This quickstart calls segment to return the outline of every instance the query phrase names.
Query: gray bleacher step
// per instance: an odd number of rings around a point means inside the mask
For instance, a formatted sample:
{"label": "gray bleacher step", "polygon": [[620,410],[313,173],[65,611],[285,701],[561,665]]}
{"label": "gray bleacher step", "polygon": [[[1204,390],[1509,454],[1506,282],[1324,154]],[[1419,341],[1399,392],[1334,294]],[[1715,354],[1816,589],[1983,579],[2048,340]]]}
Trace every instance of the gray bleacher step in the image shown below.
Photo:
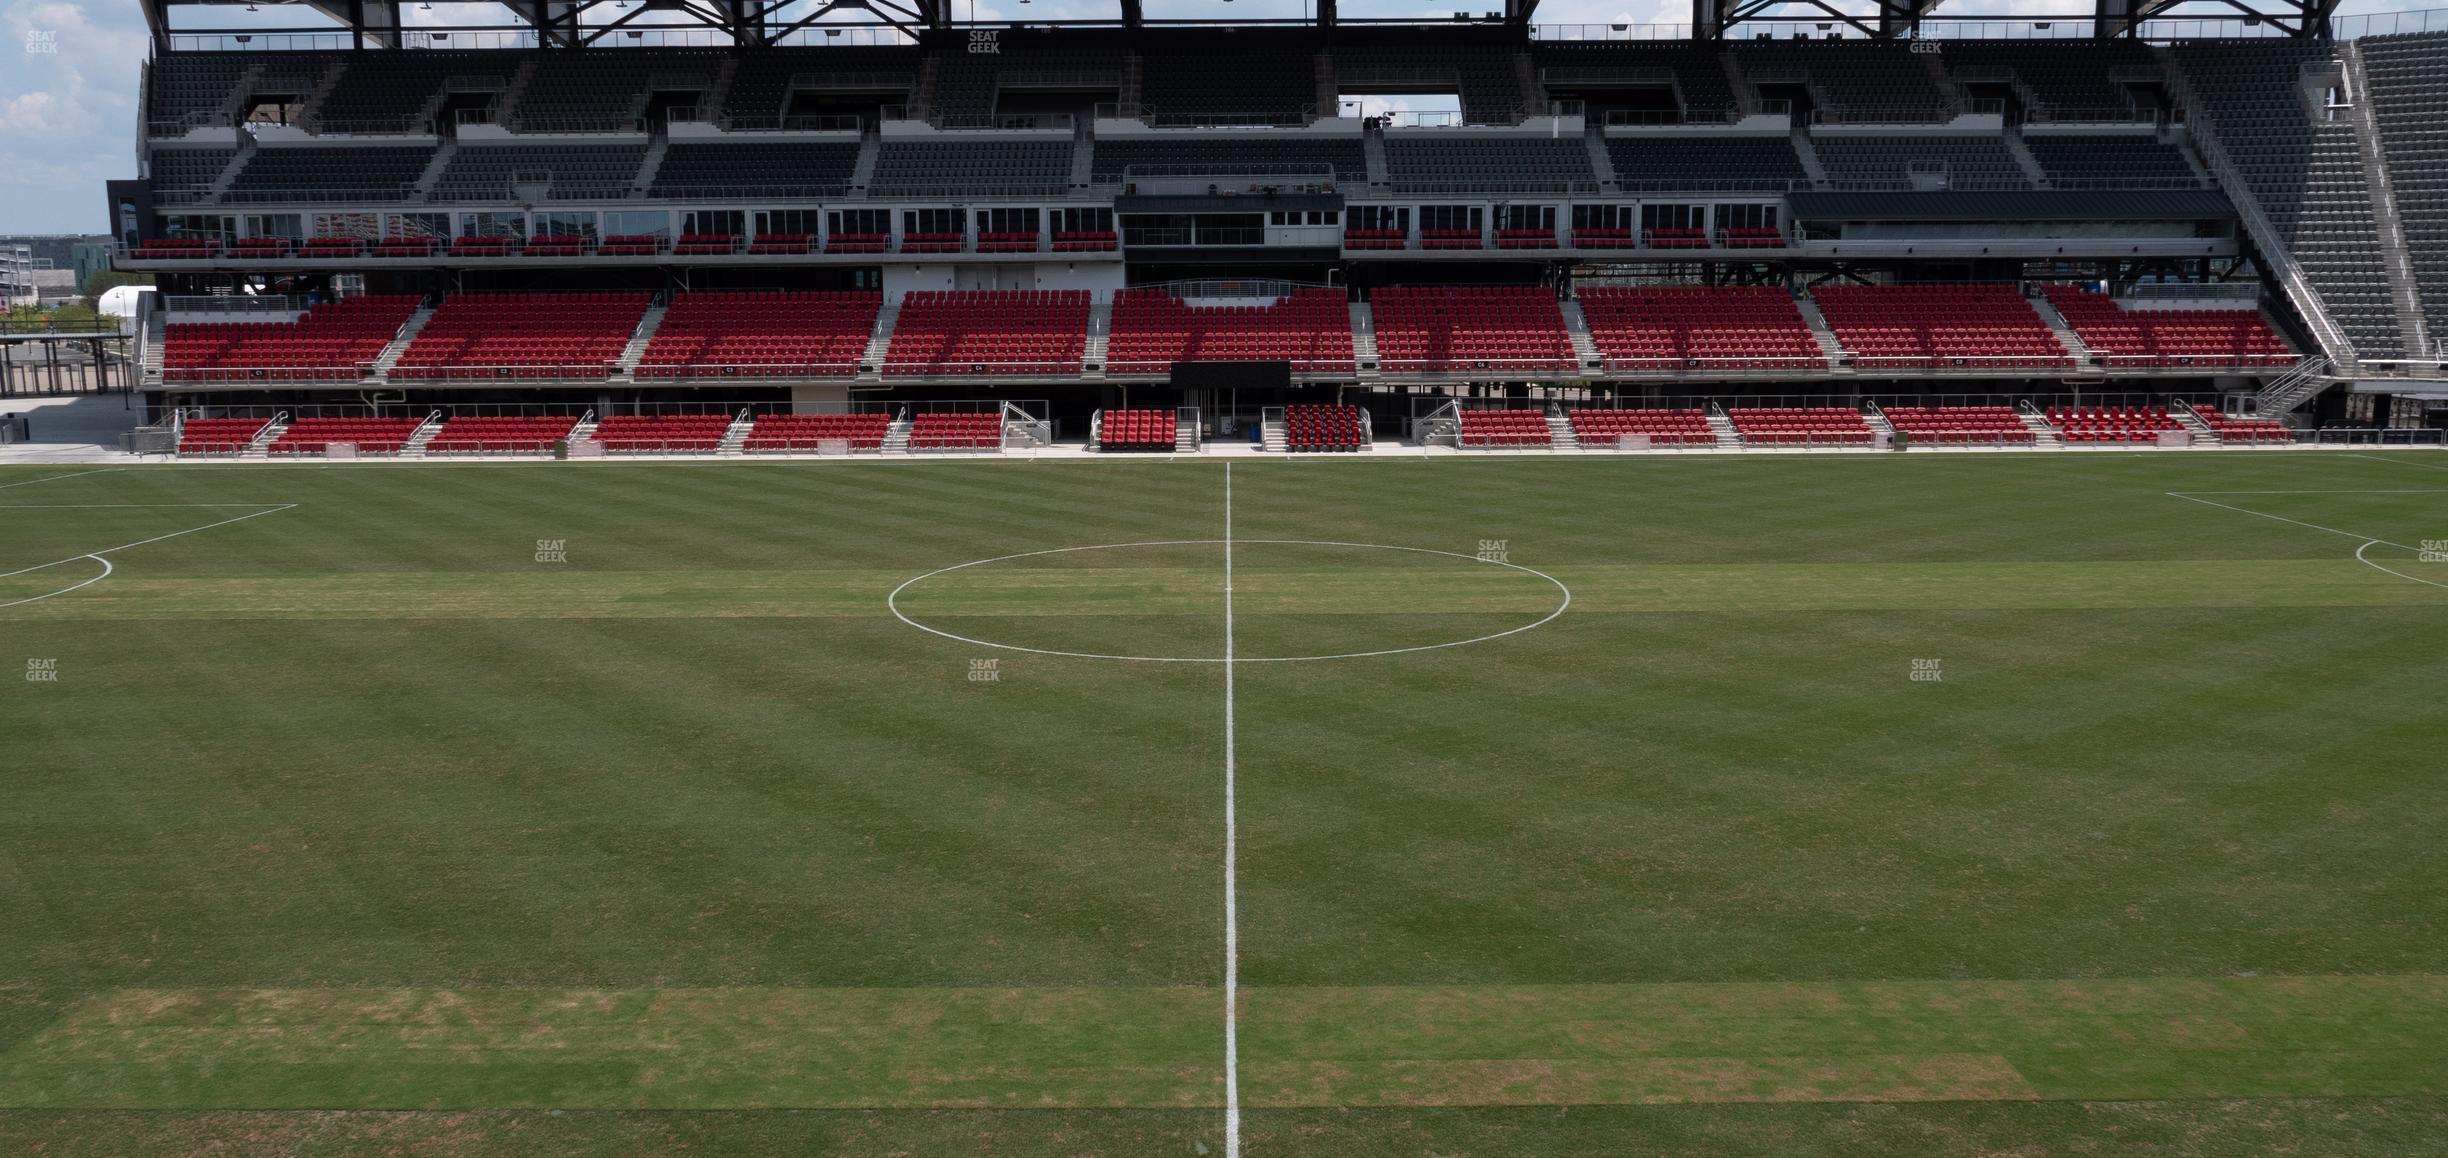
{"label": "gray bleacher step", "polygon": [[872,132],[862,136],[858,155],[849,180],[850,188],[862,193],[872,181],[877,167],[881,149],[880,135]]}
{"label": "gray bleacher step", "polygon": [[1798,125],[1790,131],[1789,138],[1796,157],[1814,188],[1825,189],[1829,187],[1830,179],[1811,138],[1804,127]]}
{"label": "gray bleacher step", "polygon": [[1365,380],[1379,377],[1379,354],[1373,328],[1373,317],[1367,303],[1355,301],[1348,306],[1353,338],[1353,350],[1358,376]]}
{"label": "gray bleacher step", "polygon": [[1853,374],[1852,368],[1845,364],[1846,353],[1814,301],[1806,297],[1797,297],[1794,303],[1812,334],[1828,364],[1830,374]]}
{"label": "gray bleacher step", "polygon": [[413,197],[418,200],[429,199],[434,189],[456,154],[458,147],[455,140],[446,139],[440,145],[412,187]]}
{"label": "gray bleacher step", "polygon": [[1559,449],[1581,449],[1581,444],[1566,413],[1550,410],[1544,417],[1549,430],[1552,445]]}
{"label": "gray bleacher step", "polygon": [[396,365],[409,346],[435,313],[435,307],[420,306],[403,325],[393,339],[376,358],[373,364],[373,378],[385,378]]}
{"label": "gray bleacher step", "polygon": [[1602,121],[1593,119],[1586,122],[1584,135],[1592,170],[1599,182],[1602,191],[1616,191],[1620,188],[1618,175],[1614,167],[1612,157],[1606,146]]}
{"label": "gray bleacher step", "polygon": [[668,154],[670,142],[668,135],[658,133],[654,137],[641,161],[640,167],[632,182],[632,191],[640,196],[650,191]]}
{"label": "gray bleacher step", "polygon": [[1885,435],[1891,440],[1897,431],[1883,411],[1875,402],[1865,400],[1861,407],[1862,419],[1875,435]]}
{"label": "gray bleacher step", "polygon": [[908,454],[912,421],[904,415],[895,417],[888,426],[880,448],[881,453],[890,454]]}
{"label": "gray bleacher step", "polygon": [[1593,370],[1602,369],[1604,364],[1603,355],[1595,345],[1581,304],[1576,300],[1567,299],[1560,302],[1559,306],[1578,365],[1585,369]]}
{"label": "gray bleacher step", "polygon": [[1288,453],[1288,439],[1284,421],[1280,419],[1267,419],[1262,421],[1261,438],[1261,449],[1271,453]]}
{"label": "gray bleacher step", "polygon": [[2093,362],[2093,354],[2064,317],[2044,295],[2034,294],[2027,299],[2035,312],[2052,332],[2074,362],[2079,373],[2104,374],[2104,370]]}
{"label": "gray bleacher step", "polygon": [[1082,357],[1084,379],[1102,379],[1105,375],[1103,369],[1110,343],[1112,306],[1110,302],[1092,304]]}
{"label": "gray bleacher step", "polygon": [[641,317],[640,321],[622,352],[617,364],[616,377],[633,379],[636,368],[668,310],[668,304],[658,304],[649,307]]}
{"label": "gray bleacher step", "polygon": [[2051,187],[2051,182],[2044,168],[2023,139],[2020,132],[2010,127],[2000,138],[2009,154],[2014,158],[2034,188],[2047,189]]}
{"label": "gray bleacher step", "polygon": [[2172,402],[2168,408],[2169,416],[2179,423],[2192,437],[2195,445],[2215,447],[2224,444],[2221,436],[2193,410],[2190,404],[2180,399]]}
{"label": "gray bleacher step", "polygon": [[2368,190],[2386,276],[2399,322],[2401,342],[2408,354],[2431,349],[2426,316],[2419,293],[2391,175],[2382,153],[2382,145],[2359,44],[2349,41],[2340,46],[2340,56],[2350,91],[2363,95],[2351,107],[2365,183]]}
{"label": "gray bleacher step", "polygon": [[1729,419],[1718,407],[1712,404],[1705,413],[1705,420],[1714,434],[1717,446],[1724,449],[1739,449],[1744,445],[1738,432]]}
{"label": "gray bleacher step", "polygon": [[893,328],[900,307],[898,300],[888,299],[879,310],[868,344],[860,356],[858,377],[871,379],[878,378],[888,352]]}
{"label": "gray bleacher step", "polygon": [[2063,443],[2058,439],[2055,427],[2026,400],[2017,408],[2017,416],[2033,434],[2036,446],[2042,448],[2059,448]]}
{"label": "gray bleacher step", "polygon": [[735,417],[726,430],[717,448],[717,456],[737,456],[744,453],[746,441],[753,429],[755,422],[754,414],[745,411]]}

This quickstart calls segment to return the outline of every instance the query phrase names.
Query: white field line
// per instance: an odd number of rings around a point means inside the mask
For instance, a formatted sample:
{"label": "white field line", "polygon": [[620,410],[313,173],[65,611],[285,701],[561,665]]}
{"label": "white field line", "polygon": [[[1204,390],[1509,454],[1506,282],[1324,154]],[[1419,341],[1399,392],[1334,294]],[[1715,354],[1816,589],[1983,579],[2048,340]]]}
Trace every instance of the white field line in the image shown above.
{"label": "white field line", "polygon": [[1537,577],[1558,589],[1559,605],[1540,619],[1510,629],[1473,638],[1401,648],[1307,656],[1236,656],[1229,660],[1219,656],[1147,656],[1078,652],[1008,644],[956,634],[915,619],[897,605],[900,598],[910,589],[944,574],[1021,559],[1104,550],[1222,544],[1223,539],[1150,541],[1054,548],[969,561],[938,569],[906,580],[887,594],[887,609],[905,625],[957,642],[1008,651],[1060,657],[1155,663],[1228,664],[1292,663],[1371,658],[1441,650],[1500,639],[1535,629],[1559,618],[1569,609],[1573,595],[1567,586],[1550,574],[1516,563],[1484,560],[1474,555],[1434,549],[1354,542],[1268,539],[1233,539],[1235,545],[1302,546],[1398,551],[1414,554],[1440,556],[1507,568]]}
{"label": "white field line", "polygon": [[2371,461],[2389,463],[2413,467],[2418,469],[2437,470],[2448,470],[2448,466],[2426,463],[2411,462],[2396,458],[2357,453],[2346,456]]}
{"label": "white field line", "polygon": [[126,470],[128,468],[103,468],[92,470],[9,483],[0,485],[0,490],[40,483],[84,476],[101,473],[112,473]]}
{"label": "white field line", "polygon": [[[11,578],[85,559],[91,559],[103,565],[103,573],[85,581],[53,592],[0,604],[1,609],[44,600],[75,591],[109,576],[115,569],[106,556],[121,551],[294,509],[301,504],[159,504],[163,506],[228,506],[237,505],[260,506],[265,509],[199,526],[152,537],[1,574],[0,579]],[[45,509],[38,506],[0,507],[0,509]]]}
{"label": "white field line", "polygon": [[[2366,554],[2371,545],[2385,545],[2408,551],[2417,549],[2378,538],[2199,498],[2190,493],[2164,492],[2168,496],[2350,538],[2362,540],[2353,556],[2357,561],[2390,575],[2427,585],[2448,589],[2448,583],[2406,574],[2369,559]],[[2308,492],[2198,492],[2203,493],[2236,494],[2261,493],[2277,494],[2296,493],[2448,493],[2436,491],[2362,491]]]}
{"label": "white field line", "polygon": [[2355,539],[2367,543],[2377,543],[2410,551],[2414,548],[2358,533],[2301,521],[2276,515],[2195,497],[2191,494],[2170,491],[2163,494],[2191,502],[2290,524],[2331,534]]}
{"label": "white field line", "polygon": [[1224,637],[1225,761],[1224,766],[1225,846],[1224,850],[1225,970],[1224,974],[1226,1117],[1225,1158],[1239,1158],[1241,1150],[1237,1044],[1237,938],[1236,693],[1234,629],[1231,463],[1224,468]]}

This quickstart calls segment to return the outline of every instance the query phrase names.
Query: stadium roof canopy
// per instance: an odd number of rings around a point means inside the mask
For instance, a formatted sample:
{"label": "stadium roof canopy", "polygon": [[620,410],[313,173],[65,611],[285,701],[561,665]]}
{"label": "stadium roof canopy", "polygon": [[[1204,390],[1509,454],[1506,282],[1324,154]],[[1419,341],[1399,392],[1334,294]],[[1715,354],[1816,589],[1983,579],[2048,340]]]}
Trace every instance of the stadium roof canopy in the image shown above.
{"label": "stadium roof canopy", "polygon": [[2326,36],[2338,0],[2094,0],[2090,17],[2069,19],[2062,8],[2018,10],[2013,0],[1998,12],[1941,13],[1942,0],[1692,0],[1690,24],[1538,25],[1540,0],[1501,0],[1501,6],[1472,11],[1399,0],[849,0],[141,0],[158,49],[197,47],[218,40],[258,48],[311,36],[327,47],[582,47],[645,43],[714,46],[834,42],[846,36],[902,42],[978,28],[1225,26],[1250,27],[1477,26],[1511,35],[1574,39],[1755,38],[1795,39],[1929,36],[2148,35],[2187,23],[2241,28],[2254,35]]}

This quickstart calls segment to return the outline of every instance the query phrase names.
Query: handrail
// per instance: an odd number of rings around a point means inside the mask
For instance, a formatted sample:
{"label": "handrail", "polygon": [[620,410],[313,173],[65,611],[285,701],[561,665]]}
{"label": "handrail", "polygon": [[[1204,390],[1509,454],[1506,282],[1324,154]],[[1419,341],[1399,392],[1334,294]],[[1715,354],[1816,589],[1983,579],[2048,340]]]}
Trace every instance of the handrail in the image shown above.
{"label": "handrail", "polygon": [[[2290,301],[2312,330],[2332,363],[2351,369],[2360,359],[2355,347],[2328,317],[2325,303],[2284,245],[2284,238],[2262,213],[2257,196],[2227,152],[2212,117],[2189,115],[2190,135],[2220,184],[2231,191],[2230,199],[2273,270]],[[2180,69],[2168,72],[2168,85],[2178,101],[2190,108],[2197,99]]]}

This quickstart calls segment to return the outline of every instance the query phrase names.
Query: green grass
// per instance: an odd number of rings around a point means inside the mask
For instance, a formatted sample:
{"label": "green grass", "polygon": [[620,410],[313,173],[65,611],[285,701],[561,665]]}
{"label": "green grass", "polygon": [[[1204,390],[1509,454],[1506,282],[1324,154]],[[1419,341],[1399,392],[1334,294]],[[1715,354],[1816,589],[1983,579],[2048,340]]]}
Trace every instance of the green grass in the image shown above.
{"label": "green grass", "polygon": [[[1245,659],[1415,648],[1509,631],[1553,612],[1560,592],[1538,575],[1445,555],[1299,544],[1367,543],[1473,556],[1485,538],[1571,589],[1570,610],[1537,629],[1459,648],[1237,668],[1242,1080],[1250,1154],[2426,1154],[2448,1149],[2448,780],[2448,585],[2448,568],[2361,541],[2448,539],[2448,466],[2415,456],[2149,455],[1239,462],[1232,468],[1234,652]],[[1225,642],[1220,463],[609,464],[143,468],[25,484],[66,470],[0,469],[0,573],[0,604],[97,576],[85,554],[259,511],[260,516],[111,553],[109,578],[0,613],[0,1151],[355,1153],[1191,1153],[1222,1138],[1223,668],[1214,662],[1132,663],[995,650],[914,630],[884,604],[905,580],[978,559],[902,590],[902,612],[950,634],[1038,649],[1214,660]],[[25,659],[56,660],[57,683],[19,681]]]}

